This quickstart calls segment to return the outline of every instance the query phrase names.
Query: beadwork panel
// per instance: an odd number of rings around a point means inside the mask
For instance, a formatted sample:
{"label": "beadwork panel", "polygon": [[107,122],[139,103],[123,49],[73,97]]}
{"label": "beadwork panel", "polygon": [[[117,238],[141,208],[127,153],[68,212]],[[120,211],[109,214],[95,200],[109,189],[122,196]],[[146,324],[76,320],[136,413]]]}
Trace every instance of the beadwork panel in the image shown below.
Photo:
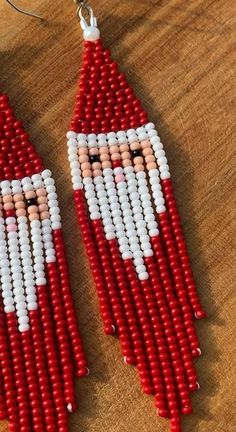
{"label": "beadwork panel", "polygon": [[[232,266],[233,256],[234,221],[232,215],[234,141],[232,127],[234,121],[232,73],[233,69],[233,26],[234,6],[232,2],[196,0],[187,5],[183,0],[157,3],[153,9],[153,2],[113,2],[102,0],[96,6],[104,41],[112,50],[122,69],[128,71],[129,82],[135,87],[151,116],[165,145],[187,241],[192,259],[193,268],[202,301],[209,314],[208,322],[199,323],[198,331],[202,346],[203,355],[196,364],[201,380],[202,389],[193,399],[194,414],[183,426],[184,431],[219,432],[223,430],[234,432],[234,410],[235,374],[232,359],[235,355],[234,326],[236,305],[233,288],[235,272]],[[71,420],[71,431],[96,432],[141,432],[168,431],[168,425],[157,418],[150,398],[141,397],[135,370],[123,364],[117,343],[104,336],[95,291],[78,228],[72,200],[71,183],[64,133],[68,128],[74,98],[82,49],[81,32],[75,19],[73,2],[60,2],[60,8],[53,2],[43,2],[36,0],[33,6],[50,23],[42,27],[40,23],[17,14],[3,1],[0,7],[1,37],[3,47],[0,60],[2,88],[10,95],[13,106],[17,108],[18,117],[26,119],[25,126],[43,159],[54,174],[65,232],[65,240],[72,277],[74,295],[80,314],[78,318],[89,360],[92,365],[90,377],[78,381],[77,391],[80,410]],[[4,422],[0,427],[1,432],[7,432],[7,426]],[[27,1],[23,6],[31,8]]]}

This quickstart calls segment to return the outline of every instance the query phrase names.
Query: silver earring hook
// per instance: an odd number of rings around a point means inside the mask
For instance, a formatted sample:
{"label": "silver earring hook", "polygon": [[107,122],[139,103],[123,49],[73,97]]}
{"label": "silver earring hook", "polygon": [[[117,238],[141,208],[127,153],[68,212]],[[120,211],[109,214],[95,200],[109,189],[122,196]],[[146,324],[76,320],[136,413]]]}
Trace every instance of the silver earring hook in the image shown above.
{"label": "silver earring hook", "polygon": [[6,0],[8,4],[10,4],[14,9],[20,13],[24,14],[25,15],[40,19],[41,20],[42,20],[44,19],[40,16],[34,13],[27,11],[24,10],[15,5],[12,1],[8,0]]}
{"label": "silver earring hook", "polygon": [[[92,8],[88,5],[87,0],[74,0],[74,1],[78,6],[76,13],[77,16],[80,20],[81,26],[84,31],[86,27],[91,26],[97,27],[97,21]],[[87,22],[88,18],[90,20]]]}

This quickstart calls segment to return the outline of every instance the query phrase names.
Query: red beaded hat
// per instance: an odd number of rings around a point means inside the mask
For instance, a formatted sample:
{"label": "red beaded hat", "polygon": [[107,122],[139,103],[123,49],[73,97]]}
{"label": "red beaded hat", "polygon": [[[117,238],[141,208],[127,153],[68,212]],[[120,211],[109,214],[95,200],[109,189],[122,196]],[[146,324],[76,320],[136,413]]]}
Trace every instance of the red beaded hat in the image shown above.
{"label": "red beaded hat", "polygon": [[141,102],[135,95],[133,90],[128,84],[124,73],[119,72],[118,65],[111,57],[110,51],[104,47],[100,39],[93,42],[85,41],[84,46],[84,50],[83,63],[80,76],[79,85],[79,90],[76,99],[73,118],[71,124],[71,131],[86,133],[107,133],[113,131],[126,130],[144,125],[148,122],[148,117],[146,112],[142,109]]}
{"label": "red beaded hat", "polygon": [[34,145],[29,141],[29,136],[24,130],[22,122],[16,119],[13,110],[9,104],[9,100],[7,95],[0,93],[0,180],[4,180],[21,179],[28,176],[32,176],[33,174],[40,173],[44,168],[42,160],[36,151]]}

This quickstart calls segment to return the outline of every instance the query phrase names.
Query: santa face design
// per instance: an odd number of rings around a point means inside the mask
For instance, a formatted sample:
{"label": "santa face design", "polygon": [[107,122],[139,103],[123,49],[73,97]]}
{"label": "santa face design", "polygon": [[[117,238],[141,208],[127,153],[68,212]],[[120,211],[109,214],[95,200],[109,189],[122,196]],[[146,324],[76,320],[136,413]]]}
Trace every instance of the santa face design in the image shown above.
{"label": "santa face design", "polygon": [[70,138],[68,142],[73,184],[75,189],[84,189],[91,220],[101,220],[103,225],[107,240],[117,239],[123,260],[133,258],[137,274],[140,280],[148,279],[148,273],[144,262],[145,258],[153,255],[151,239],[159,235],[158,227],[156,219],[156,213],[162,213],[166,211],[160,180],[169,177],[169,169],[162,145],[152,124],[146,125],[148,126],[123,132],[96,135],[92,134],[89,135],[70,133]]}
{"label": "santa face design", "polygon": [[0,273],[4,310],[7,313],[15,312],[17,316],[20,331],[23,332],[29,330],[29,319],[28,312],[38,308],[37,295],[37,286],[46,285],[45,268],[45,263],[51,263],[56,261],[55,250],[52,238],[52,229],[61,227],[59,211],[55,190],[54,181],[51,177],[50,171],[44,170],[41,174],[37,174],[30,177],[25,177],[21,180],[15,180],[11,181],[5,180],[0,183],[1,194],[0,199],[0,232],[1,238],[0,269]]}

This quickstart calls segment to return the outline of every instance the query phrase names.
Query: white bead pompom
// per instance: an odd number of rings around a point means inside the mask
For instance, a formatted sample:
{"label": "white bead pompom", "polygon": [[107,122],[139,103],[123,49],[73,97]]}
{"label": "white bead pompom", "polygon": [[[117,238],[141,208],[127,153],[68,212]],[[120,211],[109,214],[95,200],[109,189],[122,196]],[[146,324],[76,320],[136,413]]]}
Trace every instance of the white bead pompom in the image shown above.
{"label": "white bead pompom", "polygon": [[93,42],[94,41],[98,40],[100,36],[100,32],[98,28],[93,26],[89,26],[87,27],[86,27],[83,33],[84,40]]}

